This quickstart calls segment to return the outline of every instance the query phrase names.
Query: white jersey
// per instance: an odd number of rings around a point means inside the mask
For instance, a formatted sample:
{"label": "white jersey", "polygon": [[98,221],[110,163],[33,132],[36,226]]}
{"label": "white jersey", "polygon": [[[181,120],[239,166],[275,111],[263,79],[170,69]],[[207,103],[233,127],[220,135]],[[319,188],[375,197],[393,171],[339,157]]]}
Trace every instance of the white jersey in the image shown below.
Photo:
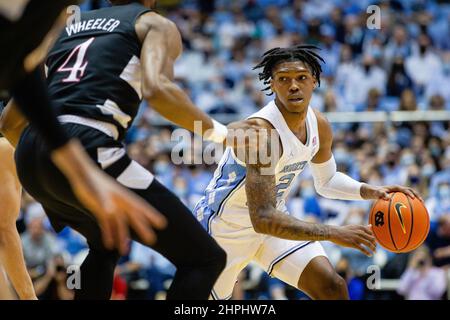
{"label": "white jersey", "polygon": [[[248,210],[246,193],[245,189],[246,171],[245,164],[237,158],[231,148],[227,148],[217,168],[211,181],[205,191],[205,195],[199,202],[194,211],[198,219],[209,232],[211,222],[214,217],[218,217],[234,225],[250,229],[252,226]],[[247,118],[261,118],[267,120],[278,132],[282,145],[283,152],[275,168],[277,209],[288,214],[285,204],[286,199],[291,189],[293,180],[302,172],[318,151],[320,146],[317,118],[312,108],[308,107],[306,120],[307,140],[304,145],[290,129],[274,101],[273,101],[259,111]]]}

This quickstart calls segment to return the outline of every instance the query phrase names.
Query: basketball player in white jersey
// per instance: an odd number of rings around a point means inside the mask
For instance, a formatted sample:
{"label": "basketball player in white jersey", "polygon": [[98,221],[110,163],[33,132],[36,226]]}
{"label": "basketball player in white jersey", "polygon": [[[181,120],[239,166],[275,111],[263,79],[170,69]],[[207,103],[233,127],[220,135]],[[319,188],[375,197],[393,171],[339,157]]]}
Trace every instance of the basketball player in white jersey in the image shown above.
{"label": "basketball player in white jersey", "polygon": [[330,125],[322,114],[308,105],[315,87],[320,84],[320,57],[314,50],[315,46],[297,46],[290,48],[276,48],[265,53],[262,61],[255,69],[263,68],[260,78],[276,96],[269,104],[250,117],[257,125],[276,132],[279,148],[270,148],[275,144],[268,139],[268,150],[275,154],[275,163],[263,166],[261,161],[251,162],[248,151],[258,152],[260,150],[249,150],[241,156],[238,149],[227,148],[209,185],[194,211],[198,219],[227,253],[227,265],[217,281],[211,294],[212,299],[230,299],[238,274],[253,260],[269,274],[303,291],[314,299],[348,299],[346,283],[335,271],[318,241],[331,241],[341,246],[355,248],[369,256],[377,248],[371,226],[353,225],[339,227],[305,222],[295,218],[287,212],[285,201],[295,178],[309,165],[313,175],[316,190],[322,196],[335,199],[352,200],[387,198],[389,192],[400,191],[412,197],[418,196],[412,189],[399,186],[376,187],[356,181],[344,174],[336,171],[336,164],[332,154],[332,133]]}

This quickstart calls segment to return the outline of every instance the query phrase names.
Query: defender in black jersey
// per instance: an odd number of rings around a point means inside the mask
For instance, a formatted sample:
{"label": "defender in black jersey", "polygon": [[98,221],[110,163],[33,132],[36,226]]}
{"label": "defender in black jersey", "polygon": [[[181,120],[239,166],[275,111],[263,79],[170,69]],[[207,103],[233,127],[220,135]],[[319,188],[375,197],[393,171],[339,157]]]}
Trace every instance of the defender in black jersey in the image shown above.
{"label": "defender in black jersey", "polygon": [[[5,99],[8,90],[13,94],[22,112],[45,139],[51,149],[52,158],[68,176],[78,195],[83,194],[81,198],[84,203],[89,203],[92,210],[104,225],[109,225],[112,219],[118,215],[122,216],[127,213],[132,220],[144,214],[153,214],[152,208],[136,202],[137,197],[130,193],[104,174],[93,165],[77,141],[70,140],[61,127],[52,111],[45,84],[36,67],[45,56],[53,33],[64,20],[56,19],[68,4],[74,4],[79,1],[63,0],[32,0],[22,1],[0,0],[0,42],[2,46],[0,53],[0,99]],[[15,225],[20,205],[21,188],[17,178],[13,154],[14,150],[5,138],[0,138],[0,232],[2,239],[0,243],[0,262],[16,292],[20,299],[36,299],[33,285],[27,271],[21,249],[20,238]],[[15,134],[10,135],[11,129],[17,130],[26,120],[21,117],[18,122],[15,117],[7,117],[13,122],[4,121],[3,113],[0,113],[0,130],[7,138],[14,137],[12,141],[18,141]],[[108,211],[102,205],[106,198],[114,198],[121,201],[121,205],[111,207]],[[114,235],[103,229],[108,239],[114,239]],[[133,207],[140,207],[141,211],[134,210]],[[7,289],[0,287],[0,291]],[[83,174],[78,174],[81,169]],[[64,159],[63,163],[58,160]]]}
{"label": "defender in black jersey", "polygon": [[[136,114],[141,100],[145,98],[155,110],[176,124],[193,131],[195,121],[203,121],[203,136],[219,142],[227,136],[227,128],[213,120],[193,105],[188,96],[173,83],[173,64],[182,51],[181,36],[173,23],[148,9],[155,1],[146,0],[144,7],[139,1],[110,1],[116,3],[128,3],[81,14],[80,22],[65,28],[49,55],[46,64],[49,91],[60,119],[70,136],[78,138],[92,159],[108,174],[150,203],[164,215],[168,222],[166,230],[156,231],[158,242],[152,247],[169,259],[178,269],[168,294],[167,299],[207,299],[216,280],[225,265],[226,254],[206,232],[179,199],[157,181],[152,174],[128,157],[122,139]],[[106,299],[110,297],[114,270],[119,256],[117,252],[109,250],[102,244],[100,230],[95,218],[74,196],[65,177],[55,168],[48,156],[48,150],[41,139],[32,128],[26,128],[21,137],[16,153],[17,164],[20,180],[29,193],[43,205],[56,231],[67,225],[77,230],[87,238],[90,251],[81,268],[81,289],[76,291],[76,299]],[[229,125],[228,128],[247,128],[254,126],[244,121]],[[135,240],[146,243],[145,239],[135,236]]]}
{"label": "defender in black jersey", "polygon": [[[10,105],[18,106],[21,112],[7,106],[0,118],[0,130],[13,146],[17,143],[19,134],[27,122],[23,117],[22,112],[37,132],[42,136],[48,148],[49,155],[53,161],[69,180],[74,194],[95,216],[101,225],[105,243],[109,247],[125,251],[124,242],[128,237],[126,232],[112,232],[118,228],[127,229],[128,224],[144,238],[155,238],[152,227],[163,228],[165,219],[139,197],[124,188],[95,166],[94,162],[89,158],[78,141],[69,137],[57,120],[48,95],[46,86],[38,66],[47,54],[49,48],[59,33],[60,28],[65,22],[64,9],[71,4],[78,4],[80,0],[30,0],[20,1],[0,0],[0,43],[8,45],[0,51],[0,92],[9,91],[15,100]],[[8,254],[17,257],[21,256],[20,245],[10,244]],[[18,275],[17,268],[6,270],[9,275]],[[11,172],[2,172],[1,179],[10,174],[15,176],[15,169]],[[6,191],[7,185],[1,185],[4,191],[14,192],[11,188]],[[31,298],[35,295],[22,295],[21,298]],[[0,214],[8,216],[4,209]],[[28,277],[25,268],[23,275]],[[1,157],[8,157],[3,153]]]}

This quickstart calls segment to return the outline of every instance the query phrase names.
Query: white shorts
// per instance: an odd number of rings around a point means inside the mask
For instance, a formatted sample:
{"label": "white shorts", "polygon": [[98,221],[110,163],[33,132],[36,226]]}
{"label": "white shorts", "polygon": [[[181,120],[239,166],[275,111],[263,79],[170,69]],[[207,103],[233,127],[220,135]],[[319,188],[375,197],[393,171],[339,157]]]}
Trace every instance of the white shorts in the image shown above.
{"label": "white shorts", "polygon": [[309,262],[314,258],[318,256],[327,256],[322,246],[319,242],[309,241],[299,241],[287,240],[256,233],[252,227],[246,228],[230,224],[219,217],[215,217],[211,223],[210,233],[218,243],[227,253],[227,263],[225,268],[219,277],[212,291],[211,298],[217,300],[222,300],[231,298],[234,286],[240,273],[251,261],[255,262],[271,276],[277,278],[294,287],[298,287],[298,282],[303,271]]}

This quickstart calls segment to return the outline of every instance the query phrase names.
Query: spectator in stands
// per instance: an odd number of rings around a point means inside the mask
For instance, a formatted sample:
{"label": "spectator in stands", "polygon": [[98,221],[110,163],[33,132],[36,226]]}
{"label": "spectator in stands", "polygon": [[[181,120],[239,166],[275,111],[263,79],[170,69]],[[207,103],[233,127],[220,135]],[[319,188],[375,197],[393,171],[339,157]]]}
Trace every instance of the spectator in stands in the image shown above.
{"label": "spectator in stands", "polygon": [[72,300],[74,297],[74,291],[69,286],[67,268],[65,260],[62,255],[56,255],[47,262],[45,273],[41,275],[31,274],[36,294],[40,300]]}
{"label": "spectator in stands", "polygon": [[388,42],[384,53],[385,63],[385,67],[389,66],[393,63],[400,61],[411,55],[412,51],[412,47],[410,42],[408,38],[408,32],[405,27],[406,26],[400,25],[396,25],[394,28],[392,38]]}
{"label": "spectator in stands", "polygon": [[412,87],[412,82],[405,70],[404,63],[404,57],[395,57],[392,64],[390,68],[390,72],[389,72],[387,85],[386,92],[388,96],[392,96],[399,97],[404,90]]}
{"label": "spectator in stands", "polygon": [[450,211],[448,211],[439,217],[438,221],[437,228],[431,230],[427,239],[426,242],[430,249],[433,259],[433,264],[437,266],[441,266],[450,267]]}
{"label": "spectator in stands", "polygon": [[45,268],[50,261],[52,261],[56,254],[58,253],[57,242],[53,234],[46,230],[45,230],[43,222],[45,218],[42,216],[38,216],[30,219],[27,223],[27,231],[22,236],[22,244],[26,263],[28,268],[35,269],[39,272],[46,269]]}
{"label": "spectator in stands", "polygon": [[373,56],[366,54],[360,64],[357,64],[350,73],[344,86],[344,97],[348,103],[361,104],[365,102],[369,90],[373,88],[377,89],[381,94],[385,93],[386,76],[387,76],[385,71],[377,65]]}
{"label": "spectator in stands", "polygon": [[413,91],[409,89],[406,89],[402,91],[400,99],[399,110],[402,111],[416,111],[417,109],[416,97]]}
{"label": "spectator in stands", "polygon": [[412,253],[408,265],[408,267],[400,279],[400,283],[397,292],[402,295],[408,300],[440,300],[446,290],[447,283],[445,270],[432,266],[432,258],[429,249],[425,246],[421,246]]}
{"label": "spectator in stands", "polygon": [[431,220],[437,222],[442,215],[450,214],[450,182],[443,181],[438,187],[438,191],[436,195],[432,195],[426,202],[426,207],[428,208]]}
{"label": "spectator in stands", "polygon": [[439,57],[434,53],[429,36],[425,34],[421,34],[418,39],[418,52],[413,53],[412,55],[406,58],[405,65],[407,74],[410,76],[414,84],[416,92],[420,94],[424,94],[426,85],[437,75],[441,74],[442,63]]}

